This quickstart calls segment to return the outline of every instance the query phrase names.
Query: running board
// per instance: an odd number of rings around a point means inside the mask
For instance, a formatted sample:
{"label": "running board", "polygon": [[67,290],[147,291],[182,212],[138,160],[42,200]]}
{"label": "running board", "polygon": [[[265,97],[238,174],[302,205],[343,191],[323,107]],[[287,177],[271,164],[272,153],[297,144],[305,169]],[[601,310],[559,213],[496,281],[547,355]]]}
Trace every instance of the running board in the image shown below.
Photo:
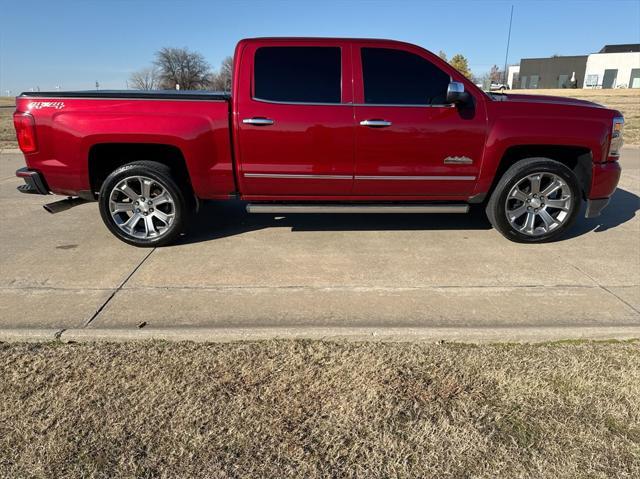
{"label": "running board", "polygon": [[65,199],[43,205],[43,207],[48,213],[55,214],[64,211],[71,208],[88,202],[88,200],[82,198],[76,197],[69,197]]}
{"label": "running board", "polygon": [[346,205],[332,204],[334,205],[312,204],[247,204],[246,209],[248,213],[266,213],[277,214],[300,213],[346,213],[350,214],[357,213],[400,213],[404,214],[409,213],[467,213],[469,209],[469,205],[465,204],[461,204],[401,205],[374,204],[356,205],[352,204]]}

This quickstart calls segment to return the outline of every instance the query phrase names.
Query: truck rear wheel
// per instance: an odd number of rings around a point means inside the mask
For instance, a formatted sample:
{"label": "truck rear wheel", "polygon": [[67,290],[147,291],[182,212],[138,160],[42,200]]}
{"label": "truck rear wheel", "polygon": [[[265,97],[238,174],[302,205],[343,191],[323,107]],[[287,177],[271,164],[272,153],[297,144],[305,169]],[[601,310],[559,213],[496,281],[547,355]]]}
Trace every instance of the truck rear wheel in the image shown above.
{"label": "truck rear wheel", "polygon": [[185,192],[172,177],[170,169],[164,164],[151,161],[139,161],[124,165],[114,171],[105,179],[100,190],[99,203],[100,214],[108,229],[121,240],[132,245],[142,247],[154,247],[173,243],[185,228],[190,209],[185,197]]}
{"label": "truck rear wheel", "polygon": [[516,163],[507,170],[498,183],[486,207],[487,216],[492,225],[506,238],[516,242],[529,243],[536,243],[552,241],[562,236],[575,223],[581,204],[581,188],[573,171],[561,163],[547,158],[530,158]]}

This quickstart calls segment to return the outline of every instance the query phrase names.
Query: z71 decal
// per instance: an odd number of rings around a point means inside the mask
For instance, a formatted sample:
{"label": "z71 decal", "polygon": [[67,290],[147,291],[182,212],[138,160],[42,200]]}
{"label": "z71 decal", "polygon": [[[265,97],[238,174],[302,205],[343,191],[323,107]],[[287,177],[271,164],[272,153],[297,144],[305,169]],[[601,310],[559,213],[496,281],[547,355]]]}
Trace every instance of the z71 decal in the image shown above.
{"label": "z71 decal", "polygon": [[29,110],[38,110],[46,108],[52,108],[58,110],[65,108],[64,102],[57,101],[53,102],[45,101],[36,101],[34,102],[30,102],[28,106]]}

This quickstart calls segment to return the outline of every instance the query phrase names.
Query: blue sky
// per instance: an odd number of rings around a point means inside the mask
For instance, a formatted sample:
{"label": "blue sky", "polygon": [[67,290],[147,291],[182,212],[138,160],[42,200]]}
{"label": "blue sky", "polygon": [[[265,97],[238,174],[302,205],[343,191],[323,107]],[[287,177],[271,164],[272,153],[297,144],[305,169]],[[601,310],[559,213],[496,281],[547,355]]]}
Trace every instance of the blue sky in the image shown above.
{"label": "blue sky", "polygon": [[156,49],[166,46],[186,47],[201,52],[215,68],[225,56],[232,54],[235,44],[240,38],[258,36],[333,36],[389,38],[413,42],[436,52],[442,49],[450,56],[459,52],[468,57],[473,73],[487,72],[493,64],[503,65],[510,7],[515,5],[509,63],[517,63],[520,58],[592,53],[599,50],[606,43],[640,43],[640,4],[639,0],[491,1],[476,0],[428,1],[341,1],[229,0],[224,2],[208,1],[71,1],[59,0],[22,2],[15,0],[0,0],[0,94],[5,95],[8,89],[13,95],[33,87],[51,91],[57,84],[64,90],[93,88],[96,80],[104,88],[125,88],[125,82],[132,71],[151,64]]}

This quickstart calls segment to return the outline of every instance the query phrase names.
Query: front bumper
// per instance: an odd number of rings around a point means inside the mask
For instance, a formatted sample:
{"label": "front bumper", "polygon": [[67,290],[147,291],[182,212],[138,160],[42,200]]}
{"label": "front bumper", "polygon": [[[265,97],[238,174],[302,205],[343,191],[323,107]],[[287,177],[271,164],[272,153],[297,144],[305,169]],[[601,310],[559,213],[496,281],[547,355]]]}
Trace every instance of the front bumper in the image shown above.
{"label": "front bumper", "polygon": [[610,162],[595,164],[592,171],[592,182],[585,215],[586,218],[591,218],[598,217],[609,202],[610,198],[616,190],[621,173],[621,168],[618,161],[610,161]]}
{"label": "front bumper", "polygon": [[585,218],[594,218],[600,216],[602,211],[608,204],[610,200],[609,198],[605,198],[601,199],[591,199],[587,200],[587,208],[585,214]]}
{"label": "front bumper", "polygon": [[42,174],[36,171],[28,169],[27,166],[16,170],[16,176],[24,180],[25,184],[18,186],[17,188],[21,193],[30,194],[40,194],[45,195],[49,194],[49,190]]}

